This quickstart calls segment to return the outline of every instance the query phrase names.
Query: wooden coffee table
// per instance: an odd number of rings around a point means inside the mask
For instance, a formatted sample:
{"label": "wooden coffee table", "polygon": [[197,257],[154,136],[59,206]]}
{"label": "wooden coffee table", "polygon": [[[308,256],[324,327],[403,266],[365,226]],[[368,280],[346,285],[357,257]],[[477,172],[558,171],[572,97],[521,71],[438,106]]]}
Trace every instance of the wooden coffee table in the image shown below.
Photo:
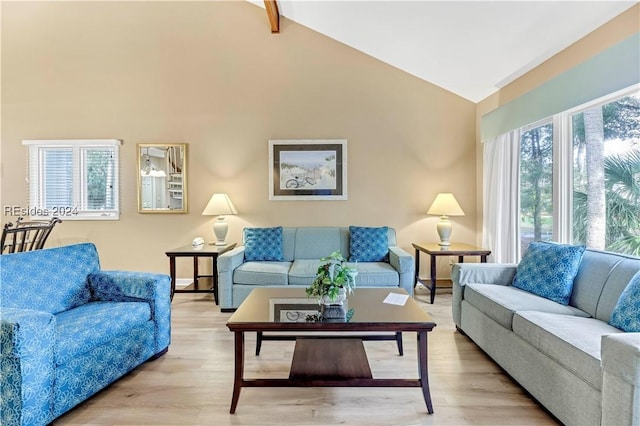
{"label": "wooden coffee table", "polygon": [[[366,288],[358,289],[348,297],[348,308],[354,310],[350,320],[343,322],[322,322],[306,321],[295,311],[305,311],[304,302],[309,303],[303,288],[262,288],[253,290],[227,322],[227,326],[235,335],[235,378],[230,413],[235,413],[242,387],[421,387],[428,413],[433,414],[428,378],[427,335],[436,325],[410,296],[403,306],[383,303],[389,293],[407,294],[405,290],[398,288]],[[343,334],[355,332],[417,332],[418,378],[373,378],[361,338]],[[245,332],[299,332],[305,335],[297,338],[289,378],[244,378]],[[288,301],[289,305],[281,306],[297,306],[283,315],[274,305],[274,301]],[[335,333],[336,338],[327,338],[326,332]],[[309,304],[308,309],[317,309],[317,305]],[[323,334],[317,338],[313,336],[316,331]],[[297,299],[302,305],[294,305]]]}

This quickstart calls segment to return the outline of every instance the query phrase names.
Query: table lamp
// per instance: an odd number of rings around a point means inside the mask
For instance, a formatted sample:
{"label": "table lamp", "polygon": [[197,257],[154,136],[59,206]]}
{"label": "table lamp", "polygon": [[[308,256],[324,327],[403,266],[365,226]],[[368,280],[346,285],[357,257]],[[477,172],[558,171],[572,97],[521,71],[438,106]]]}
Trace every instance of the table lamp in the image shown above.
{"label": "table lamp", "polygon": [[202,215],[214,215],[218,216],[216,221],[214,224],[213,229],[216,239],[215,245],[222,246],[226,245],[225,239],[228,231],[228,225],[225,219],[225,215],[233,215],[237,214],[237,211],[233,205],[227,194],[219,193],[214,193],[202,213]]}
{"label": "table lamp", "polygon": [[452,230],[452,226],[448,216],[464,216],[465,214],[452,193],[439,193],[426,214],[440,216],[440,220],[437,225],[437,231],[440,238],[439,246],[450,247],[450,240],[449,240]]}

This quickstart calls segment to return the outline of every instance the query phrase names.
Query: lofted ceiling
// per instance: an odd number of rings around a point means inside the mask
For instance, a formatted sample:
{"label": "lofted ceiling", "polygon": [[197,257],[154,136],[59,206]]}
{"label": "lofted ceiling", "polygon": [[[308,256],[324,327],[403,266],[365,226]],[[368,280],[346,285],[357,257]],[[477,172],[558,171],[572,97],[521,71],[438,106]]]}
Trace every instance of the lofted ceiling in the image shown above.
{"label": "lofted ceiling", "polygon": [[[353,1],[323,0],[272,0],[264,1],[248,0],[263,8],[270,3],[276,3],[280,15],[356,49],[404,71],[474,102],[479,102],[637,3],[638,1],[607,0],[603,1],[507,1],[357,0]],[[286,27],[281,27],[279,37],[286,37]]]}

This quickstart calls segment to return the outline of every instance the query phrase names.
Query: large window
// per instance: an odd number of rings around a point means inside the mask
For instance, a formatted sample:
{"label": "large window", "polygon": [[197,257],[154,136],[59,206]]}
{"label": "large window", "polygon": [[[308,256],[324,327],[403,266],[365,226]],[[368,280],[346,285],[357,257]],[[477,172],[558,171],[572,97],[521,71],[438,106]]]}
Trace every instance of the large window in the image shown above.
{"label": "large window", "polygon": [[532,240],[553,240],[561,242],[584,244],[590,248],[640,255],[640,94],[637,87],[555,116],[547,120],[521,129],[520,148],[520,233],[521,254]]}
{"label": "large window", "polygon": [[119,218],[118,170],[120,141],[116,140],[36,140],[22,142],[28,146],[29,170],[29,204],[20,215],[38,218],[57,216],[66,220],[73,219],[94,220]]}

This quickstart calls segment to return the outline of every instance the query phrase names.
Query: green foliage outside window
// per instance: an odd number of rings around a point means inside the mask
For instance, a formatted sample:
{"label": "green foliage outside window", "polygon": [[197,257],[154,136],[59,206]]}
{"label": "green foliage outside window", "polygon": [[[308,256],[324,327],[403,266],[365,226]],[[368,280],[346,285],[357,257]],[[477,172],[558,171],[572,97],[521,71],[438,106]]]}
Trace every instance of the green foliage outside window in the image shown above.
{"label": "green foliage outside window", "polygon": [[[606,222],[604,233],[604,247],[595,247],[627,254],[640,255],[640,96],[628,96],[595,108],[601,108],[602,118],[602,133],[604,150],[596,152],[602,157],[598,160],[603,170],[602,188],[597,190],[604,191],[604,199],[605,217],[601,219]],[[599,220],[589,212],[590,195],[594,196],[593,186],[590,190],[587,182],[589,174],[598,171],[591,170],[585,160],[588,147],[587,139],[589,126],[589,120],[583,112],[572,116],[574,156],[574,168],[573,229],[574,243],[588,244],[590,231],[593,227],[593,222]]]}
{"label": "green foliage outside window", "polygon": [[[595,248],[640,256],[640,95],[634,95],[621,98],[603,105],[593,106],[571,116],[574,160],[573,171],[573,242]],[[527,130],[522,134],[520,152],[520,191],[521,235],[522,253],[531,240],[550,240],[553,227],[553,195],[552,191],[553,155],[553,124],[549,123]]]}

